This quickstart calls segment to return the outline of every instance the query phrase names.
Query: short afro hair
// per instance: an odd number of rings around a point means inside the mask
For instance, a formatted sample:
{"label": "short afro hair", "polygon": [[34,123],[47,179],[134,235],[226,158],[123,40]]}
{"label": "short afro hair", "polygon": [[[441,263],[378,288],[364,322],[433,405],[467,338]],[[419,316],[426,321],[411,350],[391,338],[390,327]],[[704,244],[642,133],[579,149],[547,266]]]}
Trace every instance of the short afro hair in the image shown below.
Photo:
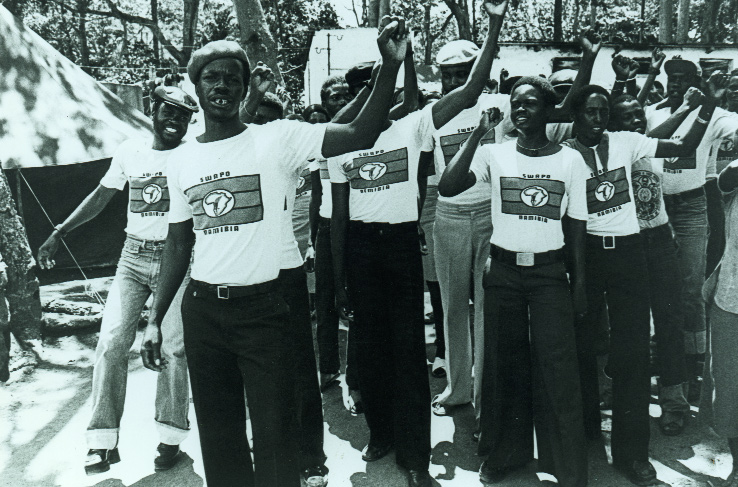
{"label": "short afro hair", "polygon": [[309,121],[310,118],[313,113],[323,113],[330,122],[331,117],[328,114],[328,113],[322,105],[318,104],[312,104],[307,107],[303,110],[302,115],[305,121]]}
{"label": "short afro hair", "polygon": [[613,107],[619,104],[632,102],[633,101],[638,101],[637,98],[632,95],[628,94],[621,94],[612,99],[611,103],[611,107]]}
{"label": "short afro hair", "polygon": [[585,86],[573,94],[572,105],[572,112],[576,115],[584,106],[588,97],[595,94],[604,96],[606,99],[609,107],[611,104],[611,97],[609,92],[604,88],[598,85],[592,84]]}
{"label": "short afro hair", "polygon": [[538,90],[542,96],[545,104],[551,107],[555,107],[557,103],[557,95],[552,85],[547,79],[535,76],[523,76],[514,84],[510,92],[511,97],[519,87],[529,85]]}
{"label": "short afro hair", "polygon": [[264,96],[259,106],[263,106],[277,110],[279,113],[279,117],[282,118],[284,117],[284,107],[282,103],[275,93],[267,92]]}
{"label": "short afro hair", "polygon": [[320,96],[323,104],[325,104],[327,97],[328,93],[328,89],[333,86],[340,84],[344,84],[348,85],[348,84],[344,76],[336,75],[337,76],[332,76],[326,79],[321,87]]}

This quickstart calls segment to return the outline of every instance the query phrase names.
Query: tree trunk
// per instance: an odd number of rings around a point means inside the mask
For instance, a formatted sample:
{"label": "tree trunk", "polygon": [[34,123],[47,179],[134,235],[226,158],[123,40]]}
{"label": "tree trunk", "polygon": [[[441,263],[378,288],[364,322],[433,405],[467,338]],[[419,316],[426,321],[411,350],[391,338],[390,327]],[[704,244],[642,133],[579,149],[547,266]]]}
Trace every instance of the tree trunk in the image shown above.
{"label": "tree trunk", "polygon": [[563,4],[563,0],[554,0],[554,16],[553,20],[554,36],[554,41],[558,42],[562,41],[562,26]]}
{"label": "tree trunk", "polygon": [[[159,41],[157,36],[153,36],[153,44],[154,58],[156,67],[159,67],[161,64],[160,56]],[[158,26],[158,0],[151,0],[151,11],[152,21]]]}
{"label": "tree trunk", "polygon": [[472,40],[472,33],[467,11],[460,2],[458,3],[453,0],[444,0],[454,17],[457,23],[459,39]]}
{"label": "tree trunk", "polygon": [[283,84],[281,73],[279,68],[277,54],[278,54],[277,45],[270,33],[262,7],[259,0],[235,0],[233,1],[240,32],[240,42],[246,51],[251,65],[255,66],[258,61],[264,62],[273,72],[278,83]]}
{"label": "tree trunk", "polygon": [[702,42],[708,44],[713,43],[715,35],[715,25],[717,21],[717,16],[719,5],[713,0],[705,0],[704,5],[702,21],[701,25],[702,29]]}
{"label": "tree trunk", "polygon": [[591,0],[590,5],[590,29],[596,30],[597,12],[597,1],[595,0]]}
{"label": "tree trunk", "polygon": [[676,42],[679,43],[684,43],[688,42],[688,35],[690,24],[690,6],[691,0],[679,0],[678,15]]}
{"label": "tree trunk", "polygon": [[432,65],[432,57],[433,37],[431,31],[431,2],[426,2],[424,9],[424,14],[423,27],[425,35],[425,44],[424,61],[425,65]]}
{"label": "tree trunk", "polygon": [[380,21],[383,17],[391,14],[391,1],[389,0],[379,0],[379,5],[378,18]]}
{"label": "tree trunk", "polygon": [[187,66],[195,44],[195,37],[197,30],[197,26],[199,7],[199,0],[184,0],[183,34],[182,60],[180,62],[180,66]]}
{"label": "tree trunk", "polygon": [[123,21],[122,23],[123,27],[123,32],[122,53],[124,61],[128,66],[129,60],[129,54],[128,37],[128,33],[127,22]]}
{"label": "tree trunk", "polygon": [[378,28],[380,19],[379,15],[380,7],[380,0],[368,0],[367,7],[367,11],[365,19],[365,25],[368,27],[373,27]]}
{"label": "tree trunk", "polygon": [[659,42],[664,43],[672,43],[674,39],[673,36],[673,0],[660,0],[659,23]]}
{"label": "tree trunk", "polygon": [[25,349],[31,348],[34,342],[41,341],[41,307],[39,289],[39,283],[35,276],[34,268],[36,264],[29,245],[25,228],[12,198],[9,183],[4,171],[0,170],[0,244],[0,253],[8,267],[8,281],[6,293],[10,311],[10,329],[21,347]]}
{"label": "tree trunk", "polygon": [[87,24],[87,11],[88,7],[87,0],[77,0],[77,8],[79,13],[78,28],[78,38],[80,53],[80,64],[84,66],[90,66],[90,55],[87,32],[86,28]]}
{"label": "tree trunk", "polygon": [[572,26],[572,37],[577,38],[579,34],[579,26],[580,4],[580,0],[574,0],[574,18]]}

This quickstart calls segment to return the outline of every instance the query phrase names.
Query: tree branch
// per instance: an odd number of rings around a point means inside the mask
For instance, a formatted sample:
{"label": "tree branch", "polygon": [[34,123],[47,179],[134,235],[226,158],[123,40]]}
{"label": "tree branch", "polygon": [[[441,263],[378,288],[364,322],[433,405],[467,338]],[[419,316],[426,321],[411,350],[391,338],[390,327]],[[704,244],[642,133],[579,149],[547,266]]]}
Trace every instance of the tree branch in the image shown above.
{"label": "tree branch", "polygon": [[440,29],[436,35],[434,35],[430,36],[433,42],[434,41],[446,30],[446,29],[450,23],[450,22],[454,17],[454,16],[451,12],[444,21]]}

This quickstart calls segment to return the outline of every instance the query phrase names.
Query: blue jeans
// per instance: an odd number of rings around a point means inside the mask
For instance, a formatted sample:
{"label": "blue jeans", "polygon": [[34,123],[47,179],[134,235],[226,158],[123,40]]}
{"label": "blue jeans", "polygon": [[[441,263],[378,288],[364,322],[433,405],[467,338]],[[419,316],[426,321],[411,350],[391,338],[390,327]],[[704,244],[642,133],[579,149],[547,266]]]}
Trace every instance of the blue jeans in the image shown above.
{"label": "blue jeans", "polygon": [[677,254],[684,284],[682,297],[684,317],[685,338],[685,354],[701,354],[705,352],[706,336],[705,305],[701,294],[701,290],[705,280],[706,256],[709,232],[706,195],[703,193],[697,196],[665,195],[665,206],[675,233],[678,249]]}
{"label": "blue jeans", "polygon": [[[104,311],[96,352],[92,386],[93,412],[86,434],[88,449],[112,449],[117,445],[120,423],[124,408],[130,350],[134,342],[144,305],[151,294],[155,293],[161,264],[164,242],[143,241],[128,235],[125,243]],[[155,407],[155,419],[161,443],[179,445],[189,433],[189,387],[180,308],[185,285],[189,280],[189,272],[162,323],[162,355],[168,362],[167,368],[158,374]]]}

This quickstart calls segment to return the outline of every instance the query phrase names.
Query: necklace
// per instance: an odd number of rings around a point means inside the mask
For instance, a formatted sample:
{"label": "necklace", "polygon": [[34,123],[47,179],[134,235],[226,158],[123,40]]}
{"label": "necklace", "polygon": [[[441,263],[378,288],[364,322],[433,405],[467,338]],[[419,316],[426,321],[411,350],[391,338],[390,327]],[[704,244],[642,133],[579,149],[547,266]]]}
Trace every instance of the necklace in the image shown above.
{"label": "necklace", "polygon": [[551,141],[547,141],[546,144],[540,147],[536,148],[529,148],[522,146],[518,140],[516,144],[518,148],[528,152],[534,157],[538,156],[538,152],[543,149],[544,149],[549,146],[550,142]]}

